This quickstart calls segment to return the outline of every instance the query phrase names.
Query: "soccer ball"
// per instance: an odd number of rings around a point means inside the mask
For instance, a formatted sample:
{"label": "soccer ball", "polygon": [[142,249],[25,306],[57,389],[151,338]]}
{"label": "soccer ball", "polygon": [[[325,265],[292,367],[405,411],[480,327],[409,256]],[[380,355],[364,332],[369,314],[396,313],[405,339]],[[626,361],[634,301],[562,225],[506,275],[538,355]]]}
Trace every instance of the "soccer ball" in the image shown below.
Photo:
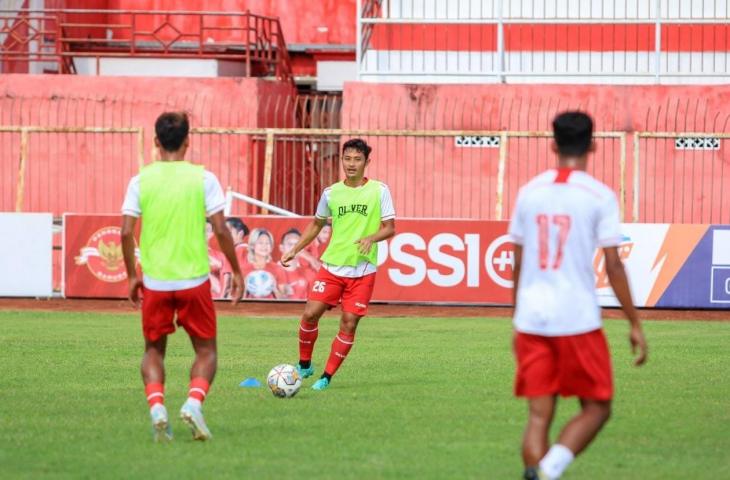
{"label": "soccer ball", "polygon": [[263,270],[254,270],[246,276],[245,281],[246,290],[252,297],[261,298],[269,297],[273,293],[275,286],[275,281],[274,277],[270,272]]}
{"label": "soccer ball", "polygon": [[292,397],[299,391],[302,382],[299,374],[294,366],[286,364],[282,364],[274,367],[269,373],[267,379],[268,385],[275,397],[286,398]]}

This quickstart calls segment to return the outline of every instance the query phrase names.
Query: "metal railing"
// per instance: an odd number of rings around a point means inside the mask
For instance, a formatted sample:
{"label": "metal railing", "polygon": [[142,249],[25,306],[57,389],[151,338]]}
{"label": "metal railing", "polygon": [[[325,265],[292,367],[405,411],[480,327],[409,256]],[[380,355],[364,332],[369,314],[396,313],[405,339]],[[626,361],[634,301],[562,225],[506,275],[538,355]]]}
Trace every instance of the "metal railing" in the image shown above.
{"label": "metal railing", "polygon": [[[282,212],[311,216],[323,188],[340,179],[339,154],[341,142],[352,137],[363,137],[373,148],[369,175],[390,185],[400,217],[506,220],[510,217],[518,188],[536,174],[554,165],[555,159],[549,148],[551,133],[546,131],[294,129],[245,129],[207,127],[193,129],[193,160],[216,172],[230,190],[245,193],[248,207],[231,206],[227,212],[238,215],[268,213],[276,207]],[[617,192],[623,221],[651,223],[730,223],[730,208],[724,191],[730,191],[730,168],[725,169],[725,149],[730,137],[726,132],[596,132],[597,153],[590,158],[589,172]],[[144,134],[142,128],[73,127],[59,128],[0,126],[0,135],[14,135],[0,151],[0,168],[4,179],[0,210],[105,213],[118,211],[127,181],[141,167],[144,155]],[[304,146],[328,145],[328,155],[315,160]],[[76,159],[64,167],[49,161],[62,150]],[[112,136],[121,135],[118,146]],[[63,145],[76,145],[70,151]],[[48,136],[44,145],[40,135]]]}
{"label": "metal railing", "polygon": [[457,0],[446,2],[431,0],[358,0],[357,55],[360,79],[368,81],[442,83],[478,82],[659,83],[725,83],[730,75],[730,6],[726,0],[630,0],[616,1],[590,0]]}
{"label": "metal railing", "polygon": [[247,12],[219,12],[55,9],[37,10],[17,10],[0,10],[0,60],[5,64],[41,64],[47,69],[54,65],[58,73],[76,73],[79,59],[87,58],[95,61],[95,72],[99,73],[101,60],[109,58],[190,58],[228,60],[245,64],[244,76],[274,76],[283,81],[293,82],[290,58],[278,18],[262,16]]}

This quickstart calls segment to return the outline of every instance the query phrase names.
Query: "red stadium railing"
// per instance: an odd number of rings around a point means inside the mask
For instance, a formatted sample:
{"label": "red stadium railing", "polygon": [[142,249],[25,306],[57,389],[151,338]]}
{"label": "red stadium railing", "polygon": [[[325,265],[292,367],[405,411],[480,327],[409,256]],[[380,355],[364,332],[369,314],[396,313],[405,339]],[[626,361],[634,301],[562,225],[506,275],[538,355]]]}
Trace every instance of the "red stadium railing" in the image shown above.
{"label": "red stadium railing", "polygon": [[[262,16],[247,12],[136,11],[132,10],[77,10],[65,9],[25,10],[0,10],[0,58],[4,72],[40,72],[76,73],[75,58],[91,58],[96,60],[97,69],[102,58],[188,58],[227,60],[245,63],[245,76],[273,76],[282,81],[293,82],[290,58],[278,18]],[[41,68],[30,69],[31,64]]]}

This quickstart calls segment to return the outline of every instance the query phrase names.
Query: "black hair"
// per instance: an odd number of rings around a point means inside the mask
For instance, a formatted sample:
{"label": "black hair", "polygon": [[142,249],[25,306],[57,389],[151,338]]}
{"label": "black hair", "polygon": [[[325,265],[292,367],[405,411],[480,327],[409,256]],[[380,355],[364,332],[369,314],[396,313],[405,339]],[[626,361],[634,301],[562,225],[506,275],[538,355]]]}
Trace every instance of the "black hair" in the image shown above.
{"label": "black hair", "polygon": [[593,122],[590,116],[585,113],[578,111],[569,111],[557,115],[553,121],[553,126],[554,138],[558,148],[559,154],[567,156],[581,156],[587,153],[591,145],[593,130]]}
{"label": "black hair", "polygon": [[243,237],[247,236],[250,232],[249,228],[246,225],[240,218],[236,217],[229,217],[226,219],[226,223],[237,231],[239,232],[243,232]]}
{"label": "black hair", "polygon": [[175,152],[179,150],[188,136],[189,132],[189,121],[186,112],[165,112],[158,117],[155,123],[155,133],[161,147],[166,151],[171,152]]}
{"label": "black hair", "polygon": [[359,138],[355,138],[349,140],[345,142],[342,148],[342,153],[349,149],[355,150],[363,154],[366,160],[368,159],[372,149],[365,141]]}
{"label": "black hair", "polygon": [[295,234],[301,237],[301,232],[296,228],[291,228],[285,232],[281,237],[281,239],[280,243],[282,243],[283,245],[284,240],[288,235]]}

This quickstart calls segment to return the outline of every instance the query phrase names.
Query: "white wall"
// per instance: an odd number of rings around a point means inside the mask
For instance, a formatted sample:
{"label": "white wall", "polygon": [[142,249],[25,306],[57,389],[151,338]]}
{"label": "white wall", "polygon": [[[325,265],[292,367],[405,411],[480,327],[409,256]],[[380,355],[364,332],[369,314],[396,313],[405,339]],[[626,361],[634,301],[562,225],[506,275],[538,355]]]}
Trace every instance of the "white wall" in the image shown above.
{"label": "white wall", "polygon": [[[176,59],[154,58],[101,58],[99,61],[98,74],[104,76],[131,76],[154,77],[197,77],[209,78],[223,76],[245,76],[245,64],[242,62],[224,61],[212,59]],[[95,58],[76,57],[74,61],[78,75],[97,75],[97,66]]]}

